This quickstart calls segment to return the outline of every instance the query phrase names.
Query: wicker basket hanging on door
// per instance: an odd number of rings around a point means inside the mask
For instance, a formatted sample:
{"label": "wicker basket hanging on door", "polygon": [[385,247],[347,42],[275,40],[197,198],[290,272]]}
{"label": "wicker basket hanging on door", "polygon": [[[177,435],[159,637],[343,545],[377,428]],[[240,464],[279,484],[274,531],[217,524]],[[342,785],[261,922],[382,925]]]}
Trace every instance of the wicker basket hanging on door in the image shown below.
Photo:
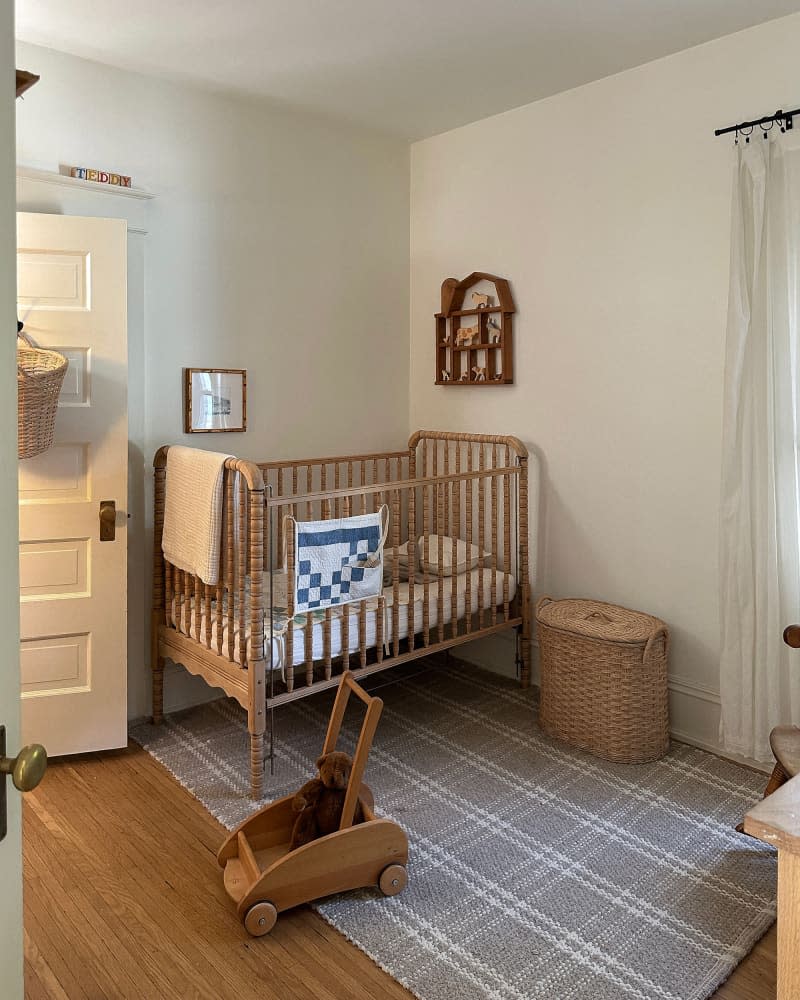
{"label": "wicker basket hanging on door", "polygon": [[31,458],[46,451],[52,445],[58,400],[68,365],[67,359],[58,352],[37,347],[29,337],[20,330],[17,343],[18,431],[18,459]]}

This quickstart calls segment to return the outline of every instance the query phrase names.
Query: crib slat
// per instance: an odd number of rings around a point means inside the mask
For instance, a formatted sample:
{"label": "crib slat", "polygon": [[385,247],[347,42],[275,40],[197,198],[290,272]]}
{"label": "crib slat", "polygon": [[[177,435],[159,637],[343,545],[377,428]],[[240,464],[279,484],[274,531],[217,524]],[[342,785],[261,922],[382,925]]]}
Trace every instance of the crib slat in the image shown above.
{"label": "crib slat", "polygon": [[225,541],[226,551],[225,565],[227,600],[227,657],[231,662],[235,662],[235,620],[234,616],[235,608],[234,573],[235,566],[234,549],[234,471],[228,470],[225,474]]}
{"label": "crib slat", "polygon": [[197,642],[201,643],[201,635],[203,624],[202,610],[204,585],[198,576],[194,576],[194,604],[195,626],[195,637]]}
{"label": "crib slat", "polygon": [[305,662],[305,675],[306,683],[309,687],[313,682],[313,616],[311,612],[306,613],[305,628],[304,646]]}
{"label": "crib slat", "polygon": [[[476,483],[478,494],[478,586],[479,590],[478,611],[478,629],[483,629],[485,589],[484,589],[485,505],[486,479],[481,477]],[[479,471],[485,471],[486,466],[485,459],[485,445],[479,444]]]}
{"label": "crib slat", "polygon": [[204,635],[205,645],[207,649],[211,649],[212,629],[212,588],[209,584],[204,584]]}
{"label": "crib slat", "polygon": [[384,634],[386,607],[386,599],[382,594],[378,599],[376,627],[376,654],[377,662],[382,663],[384,656]]}
{"label": "crib slat", "polygon": [[[449,482],[448,487],[448,515],[451,528],[451,565],[457,568],[457,546],[458,530],[457,519],[455,515],[455,499],[460,491],[460,484],[456,482]],[[451,610],[450,635],[455,638],[458,634],[458,595],[457,578],[455,571],[450,578],[451,600]]]}
{"label": "crib slat", "polygon": [[[465,524],[466,534],[466,548],[468,555],[465,594],[465,632],[472,633],[472,572],[470,568],[469,555],[471,551],[473,532],[473,486],[474,480],[466,480]],[[470,441],[467,446],[467,472],[473,472],[473,445]]]}
{"label": "crib slat", "polygon": [[178,632],[182,632],[183,628],[183,579],[183,571],[176,567],[174,572],[175,578],[175,626]]}
{"label": "crib slat", "polygon": [[349,606],[345,605],[341,610],[340,626],[341,632],[341,660],[342,670],[346,670],[349,668],[350,654],[349,648],[350,642],[350,623]]}
{"label": "crib slat", "polygon": [[246,591],[246,558],[247,526],[246,522],[247,508],[247,491],[244,476],[238,475],[239,494],[238,517],[238,542],[236,554],[236,562],[238,601],[239,659],[240,665],[245,666],[247,662],[247,646]]}
{"label": "crib slat", "polygon": [[[285,673],[287,692],[293,691],[294,685],[294,631],[295,627],[294,618],[295,612],[294,607],[295,555],[294,525],[292,523],[286,533],[285,541],[287,565],[287,613],[288,619],[285,640]],[[296,509],[295,504],[292,509]]]}
{"label": "crib slat", "polygon": [[[444,522],[444,492],[442,484],[437,484],[435,489],[436,507],[436,521],[438,534],[437,545],[438,551],[437,555],[439,569],[437,583],[437,634],[439,643],[444,641],[444,577],[442,569],[444,558],[444,537],[442,533]],[[453,572],[458,568],[454,567]]]}
{"label": "crib slat", "polygon": [[[372,513],[375,513],[383,502],[383,493],[371,493],[372,501]],[[372,462],[372,480],[373,484],[377,484],[381,482],[378,470],[378,460],[376,457]]]}
{"label": "crib slat", "polygon": [[[308,465],[306,468],[306,492],[310,494],[313,490],[313,485],[312,466]],[[313,504],[310,500],[306,502],[306,520],[314,520]]]}
{"label": "crib slat", "polygon": [[221,571],[216,590],[216,650],[218,655],[222,655],[223,643],[223,617],[224,587],[222,573]]}
{"label": "crib slat", "polygon": [[393,600],[392,645],[393,655],[398,657],[400,648],[399,625],[399,588],[400,584],[399,561],[400,526],[400,491],[395,489],[392,493],[392,502],[391,513],[392,523],[391,527],[392,539],[392,592]]}
{"label": "crib slat", "polygon": [[430,577],[429,573],[431,521],[430,511],[429,490],[427,485],[423,485],[422,489],[423,509],[423,621],[423,646],[426,647],[430,644],[429,625],[430,616],[429,611],[429,595]]}
{"label": "crib slat", "polygon": [[363,600],[359,602],[358,620],[359,638],[359,663],[361,667],[366,666],[367,654],[367,635],[366,622],[367,616],[366,601]]}
{"label": "crib slat", "polygon": [[[333,515],[331,500],[327,499],[321,502],[321,519],[324,520],[330,519]],[[327,489],[328,475],[327,465],[323,464],[321,467],[320,479],[321,483],[321,488],[324,493]],[[338,486],[338,475],[337,477],[337,488]],[[338,506],[338,498],[336,502]]]}
{"label": "crib slat", "polygon": [[[446,537],[450,532],[450,512],[449,495],[448,500],[445,506],[444,519],[444,523],[442,527],[442,532]],[[449,454],[450,452],[449,441],[442,442],[444,446],[443,461],[443,471],[445,476],[449,476]]]}
{"label": "crib slat", "polygon": [[[497,477],[494,473],[491,478],[491,566],[492,570],[491,589],[491,622],[492,626],[497,624],[497,503]],[[497,468],[497,446],[495,442],[492,446],[492,469]]]}
{"label": "crib slat", "polygon": [[[353,484],[353,480],[354,464],[351,460],[346,463],[347,473],[347,488],[352,490]],[[342,516],[348,517],[351,516],[351,510],[352,498],[348,496],[344,499]]]}
{"label": "crib slat", "polygon": [[[509,574],[511,570],[511,519],[510,496],[510,474],[506,473],[503,477],[503,542],[504,546],[503,567],[503,599],[504,619],[508,620],[510,616],[509,591]],[[506,445],[506,465],[508,462],[508,449]]]}
{"label": "crib slat", "polygon": [[325,615],[323,623],[323,652],[325,679],[331,679],[331,628],[332,612],[330,607],[325,609]]}
{"label": "crib slat", "polygon": [[172,616],[177,609],[172,605],[175,598],[173,583],[173,568],[172,564],[165,560],[165,588],[166,594],[164,612],[165,610],[165,620],[164,624],[169,627],[173,626]]}
{"label": "crib slat", "polygon": [[[413,486],[408,492],[407,513],[408,591],[407,624],[407,638],[409,651],[413,651],[415,647],[415,581],[417,561],[416,500],[417,489]],[[416,462],[413,452],[409,457],[409,478],[414,478]],[[399,618],[399,608],[393,605],[392,612],[393,618]]]}
{"label": "crib slat", "polygon": [[[362,460],[360,463],[360,485],[362,486],[366,485],[366,461]],[[366,494],[362,492],[360,495],[361,502],[360,513],[363,514],[366,512]]]}

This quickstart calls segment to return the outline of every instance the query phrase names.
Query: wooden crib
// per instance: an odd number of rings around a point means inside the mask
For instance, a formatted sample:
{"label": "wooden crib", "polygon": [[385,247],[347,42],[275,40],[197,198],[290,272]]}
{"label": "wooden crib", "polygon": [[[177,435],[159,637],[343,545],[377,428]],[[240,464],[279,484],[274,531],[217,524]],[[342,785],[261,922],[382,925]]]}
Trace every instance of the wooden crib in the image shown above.
{"label": "wooden crib", "polygon": [[[156,452],[152,639],[153,721],[162,721],[164,665],[167,658],[235,698],[248,713],[252,796],[259,799],[264,793],[265,733],[272,735],[272,709],[337,685],[342,671],[349,669],[357,679],[507,629],[517,629],[517,669],[521,686],[530,684],[530,612],[528,552],[528,452],[515,437],[421,431],[412,435],[406,450],[382,453],[258,463],[229,458],[224,469],[223,554],[220,582],[214,588],[168,563],[162,552],[168,445]],[[289,513],[299,520],[316,520],[374,511],[386,503],[391,514],[384,555],[387,569],[382,594],[373,600],[295,616],[290,585],[294,570],[292,534],[284,542],[283,517]],[[274,624],[278,613],[289,619],[285,634],[278,641]]]}

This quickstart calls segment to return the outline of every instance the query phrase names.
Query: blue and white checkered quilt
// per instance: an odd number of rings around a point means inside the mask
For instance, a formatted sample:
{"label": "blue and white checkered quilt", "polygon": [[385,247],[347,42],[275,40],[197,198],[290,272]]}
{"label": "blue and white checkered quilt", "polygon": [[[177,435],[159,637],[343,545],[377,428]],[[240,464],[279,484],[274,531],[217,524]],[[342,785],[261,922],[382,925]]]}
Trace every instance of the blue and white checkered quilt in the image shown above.
{"label": "blue and white checkered quilt", "polygon": [[321,521],[293,522],[296,575],[294,583],[294,611],[299,613],[341,605],[380,595],[382,591],[383,561],[383,547],[389,511],[384,508],[376,513]]}

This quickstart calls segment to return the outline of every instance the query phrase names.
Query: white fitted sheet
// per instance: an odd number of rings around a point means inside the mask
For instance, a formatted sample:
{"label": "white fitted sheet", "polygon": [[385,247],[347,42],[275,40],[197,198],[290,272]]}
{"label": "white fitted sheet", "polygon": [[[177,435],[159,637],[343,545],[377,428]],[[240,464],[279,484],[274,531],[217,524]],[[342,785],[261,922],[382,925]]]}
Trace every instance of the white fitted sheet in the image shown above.
{"label": "white fitted sheet", "polygon": [[[474,614],[482,607],[486,612],[483,625],[490,624],[493,603],[500,607],[498,621],[502,620],[503,589],[504,579],[508,580],[508,600],[513,600],[516,590],[514,577],[484,567],[482,595],[479,570],[441,578],[443,598],[442,624],[448,624],[452,618],[452,587],[456,588],[457,620],[466,616],[467,579],[470,579],[470,610]],[[330,654],[332,659],[343,654],[343,620],[346,613],[349,621],[348,651],[352,653],[359,650],[359,625],[360,603],[335,609],[331,617],[330,638]],[[298,617],[303,624],[294,623],[291,662],[295,667],[306,662],[306,624],[304,615]],[[409,584],[403,581],[398,588],[398,631],[400,640],[407,638],[409,631]],[[373,648],[377,645],[378,622],[378,600],[373,599],[366,602],[365,618],[366,648]],[[312,656],[315,662],[324,660],[324,627],[321,613],[317,613],[312,625]],[[438,609],[439,577],[430,577],[428,600],[429,625],[434,628],[439,624]],[[273,580],[273,601],[277,615],[286,610],[286,578],[284,573],[276,573]],[[414,585],[413,628],[415,634],[423,629],[424,590],[422,582]],[[393,587],[383,589],[386,605],[383,642],[390,644],[392,640],[394,605]],[[273,668],[282,671],[288,661],[286,636],[274,636],[272,640]],[[266,612],[264,657],[269,662],[269,639],[270,615]],[[239,659],[240,637],[238,622],[234,622],[234,658]],[[211,648],[216,652],[218,627],[212,610]],[[228,655],[228,622],[223,618],[223,655]],[[205,614],[201,613],[200,627],[201,643],[205,645]],[[264,600],[269,601],[269,574],[264,574]],[[192,613],[191,634],[196,635],[193,600],[188,603]],[[187,616],[184,612],[181,631],[188,635]],[[176,625],[175,604],[173,599],[172,622]],[[249,653],[249,625],[245,630]]]}

